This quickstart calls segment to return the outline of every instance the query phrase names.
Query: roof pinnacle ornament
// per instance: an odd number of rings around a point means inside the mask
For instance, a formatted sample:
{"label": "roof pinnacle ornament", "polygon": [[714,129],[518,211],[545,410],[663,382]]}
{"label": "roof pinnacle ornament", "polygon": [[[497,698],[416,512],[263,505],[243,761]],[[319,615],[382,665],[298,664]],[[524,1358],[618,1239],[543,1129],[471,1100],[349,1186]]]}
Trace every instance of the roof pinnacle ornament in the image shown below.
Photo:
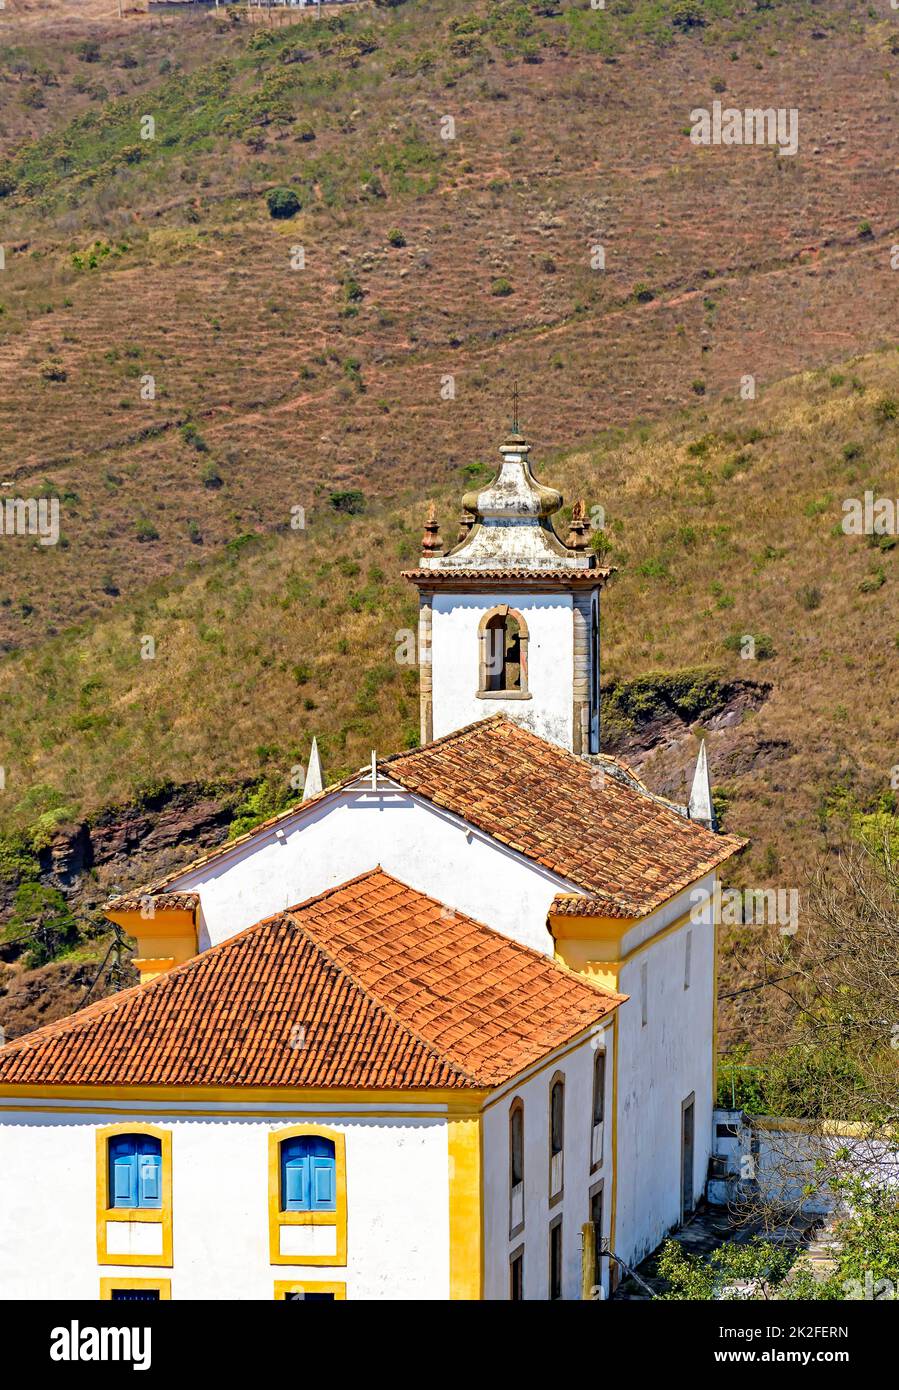
{"label": "roof pinnacle ornament", "polygon": [[467,537],[475,520],[474,514],[470,511],[463,507],[459,519],[459,528],[456,540],[457,545],[461,544]]}
{"label": "roof pinnacle ornament", "polygon": [[578,499],[573,506],[569,532],[566,541],[566,546],[571,550],[582,552],[587,549],[590,524],[586,514],[586,505],[583,499]]}
{"label": "roof pinnacle ornament", "polygon": [[440,536],[435,501],[430,501],[421,544],[421,551],[423,556],[435,556],[443,553],[444,547],[443,542]]}

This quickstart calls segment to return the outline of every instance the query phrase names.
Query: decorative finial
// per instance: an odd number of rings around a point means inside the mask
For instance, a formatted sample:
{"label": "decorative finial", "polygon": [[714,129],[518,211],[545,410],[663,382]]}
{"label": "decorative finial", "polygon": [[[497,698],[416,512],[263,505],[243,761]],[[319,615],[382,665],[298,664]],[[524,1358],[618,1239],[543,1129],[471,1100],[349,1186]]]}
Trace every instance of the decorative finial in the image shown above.
{"label": "decorative finial", "polygon": [[308,765],[305,778],[303,796],[304,801],[321,792],[324,786],[324,777],[316,738],[313,736]]}
{"label": "decorative finial", "polygon": [[588,536],[590,525],[586,515],[586,506],[583,499],[578,499],[573,506],[569,532],[566,541],[567,548],[576,551],[586,551],[588,544]]}
{"label": "decorative finial", "polygon": [[519,433],[518,406],[519,396],[517,378],[513,384],[513,392],[512,399],[513,403],[512,422],[512,433],[516,435]]}
{"label": "decorative finial", "polygon": [[442,554],[444,547],[440,535],[435,502],[430,501],[421,544],[421,551],[423,555],[433,555]]}
{"label": "decorative finial", "polygon": [[690,818],[703,824],[712,831],[716,831],[718,827],[714,807],[706,743],[704,737],[700,744],[688,805],[688,813]]}
{"label": "decorative finial", "polygon": [[475,520],[474,514],[466,508],[463,508],[459,518],[459,529],[456,540],[457,545],[462,543],[467,537]]}

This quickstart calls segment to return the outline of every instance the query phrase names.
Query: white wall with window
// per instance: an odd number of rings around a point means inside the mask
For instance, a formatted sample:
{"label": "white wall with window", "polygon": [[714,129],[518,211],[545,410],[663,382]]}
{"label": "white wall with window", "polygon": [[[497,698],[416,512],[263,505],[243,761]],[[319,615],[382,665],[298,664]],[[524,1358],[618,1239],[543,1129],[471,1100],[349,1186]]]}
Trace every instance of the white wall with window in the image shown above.
{"label": "white wall with window", "polygon": [[[618,1253],[630,1263],[648,1254],[681,1219],[683,1190],[683,1106],[691,1095],[695,1098],[692,1137],[692,1190],[694,1204],[703,1191],[712,1142],[715,970],[713,926],[689,921],[689,897],[682,894],[657,915],[659,937],[639,950],[639,938],[624,938],[625,950],[635,952],[622,964],[618,989],[632,998],[619,1015],[617,1242]],[[711,891],[714,879],[711,875],[701,882]],[[689,976],[686,971],[689,932]]]}
{"label": "white wall with window", "polygon": [[[612,1103],[612,1025],[605,1025],[569,1049],[563,1049],[518,1083],[501,1089],[486,1105],[483,1125],[484,1181],[485,1299],[504,1300],[521,1295],[526,1301],[550,1299],[554,1254],[560,1258],[561,1299],[580,1300],[582,1284],[581,1247],[582,1226],[599,1210],[591,1195],[599,1188],[611,1194],[611,1144],[604,1144],[599,1164],[594,1163],[595,1080],[598,1056],[603,1059],[603,1100],[607,1109]],[[609,1234],[610,1200],[604,1204],[602,1237]],[[608,1287],[608,1260],[600,1262],[604,1287]],[[554,1093],[556,1098],[556,1125],[552,1121]]]}
{"label": "white wall with window", "polygon": [[[573,601],[570,593],[513,593],[449,594],[436,592],[432,601],[431,659],[433,692],[433,738],[437,737],[501,711],[539,735],[562,746],[572,748],[574,657]],[[522,682],[515,669],[521,662],[511,661],[512,680],[519,679],[518,688],[483,690],[482,685],[482,662],[485,650],[485,634],[481,624],[505,607],[520,619],[527,634],[526,643],[518,637],[515,654],[526,657],[526,682]]]}
{"label": "white wall with window", "polygon": [[[144,1285],[174,1299],[272,1299],[299,1285],[325,1297],[331,1288],[347,1299],[446,1299],[449,1295],[448,1131],[444,1116],[401,1113],[393,1116],[325,1112],[299,1120],[296,1108],[268,1118],[235,1115],[240,1103],[185,1102],[185,1109],[205,1111],[200,1115],[179,1115],[177,1106],[128,1121],[121,1113],[66,1113],[65,1105],[44,1099],[3,1116],[3,1173],[0,1185],[0,1299],[135,1297]],[[158,1220],[167,1182],[171,1184],[171,1262],[116,1262],[114,1249],[100,1262],[98,1244],[99,1205]],[[292,1237],[282,1249],[293,1250],[296,1233],[308,1239],[317,1262],[304,1263],[301,1257],[272,1260],[272,1232],[281,1239],[281,1225]],[[103,1134],[130,1122],[140,1132],[143,1121],[168,1137],[162,1145]],[[340,1162],[345,1162],[345,1262],[340,1260]],[[272,1168],[270,1136],[289,1135]],[[308,1127],[325,1132],[318,1141],[295,1132]],[[275,1220],[270,1205],[272,1176],[277,1188]]]}

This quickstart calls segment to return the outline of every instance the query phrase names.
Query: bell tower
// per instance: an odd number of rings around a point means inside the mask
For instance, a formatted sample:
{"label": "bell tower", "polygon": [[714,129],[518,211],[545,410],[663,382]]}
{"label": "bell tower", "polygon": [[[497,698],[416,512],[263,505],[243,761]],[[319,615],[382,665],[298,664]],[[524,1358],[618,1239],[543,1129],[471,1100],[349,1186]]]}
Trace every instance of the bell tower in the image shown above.
{"label": "bell tower", "polygon": [[589,528],[583,503],[576,503],[564,545],[550,522],[563,503],[561,493],[538,482],[527,459],[531,448],[515,428],[500,447],[501,465],[487,488],[465,494],[457,542],[445,551],[432,503],[425,527],[419,568],[404,573],[419,591],[419,647],[421,739],[424,744],[500,710],[544,738],[582,755],[599,752],[600,591],[612,571],[599,567],[596,555],[588,548]]}

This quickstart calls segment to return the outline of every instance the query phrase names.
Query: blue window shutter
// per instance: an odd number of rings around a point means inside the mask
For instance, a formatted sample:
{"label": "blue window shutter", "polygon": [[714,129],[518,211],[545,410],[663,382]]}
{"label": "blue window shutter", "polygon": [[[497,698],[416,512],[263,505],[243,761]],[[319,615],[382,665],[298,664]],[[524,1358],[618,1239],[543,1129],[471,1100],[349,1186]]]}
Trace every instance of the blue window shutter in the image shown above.
{"label": "blue window shutter", "polygon": [[311,1210],[334,1210],[336,1206],[336,1181],[335,1160],[332,1156],[312,1156],[311,1161]]}
{"label": "blue window shutter", "polygon": [[281,1142],[281,1204],[284,1211],[316,1211],[336,1210],[336,1171],[334,1143],[320,1136],[309,1136]]}
{"label": "blue window shutter", "polygon": [[116,1207],[137,1207],[137,1159],[135,1142],[130,1137],[111,1141],[109,1146],[110,1166],[110,1184],[111,1206]]}
{"label": "blue window shutter", "polygon": [[308,1159],[303,1156],[290,1159],[285,1167],[284,1193],[286,1210],[309,1210],[308,1195]]}
{"label": "blue window shutter", "polygon": [[281,1149],[282,1179],[282,1209],[290,1211],[301,1210],[309,1210],[309,1161],[303,1140],[282,1142]]}
{"label": "blue window shutter", "polygon": [[160,1207],[162,1203],[162,1162],[159,1141],[151,1141],[155,1147],[141,1145],[142,1151],[137,1158],[138,1174],[138,1206],[143,1207]]}
{"label": "blue window shutter", "polygon": [[109,1141],[110,1201],[112,1206],[117,1208],[162,1207],[162,1161],[160,1140],[152,1136],[126,1135]]}

